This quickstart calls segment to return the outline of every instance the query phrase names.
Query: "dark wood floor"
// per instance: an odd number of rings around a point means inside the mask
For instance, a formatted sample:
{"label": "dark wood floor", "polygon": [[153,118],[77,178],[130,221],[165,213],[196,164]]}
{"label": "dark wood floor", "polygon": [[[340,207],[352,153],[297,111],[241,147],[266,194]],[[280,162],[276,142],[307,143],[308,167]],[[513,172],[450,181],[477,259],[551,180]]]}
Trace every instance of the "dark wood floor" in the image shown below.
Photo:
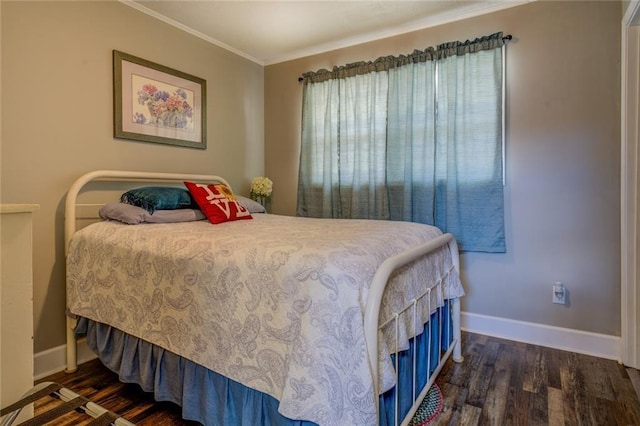
{"label": "dark wood floor", "polygon": [[463,338],[463,354],[466,360],[461,364],[447,363],[437,381],[444,396],[444,410],[436,425],[592,425],[596,426],[615,425],[640,425],[640,402],[626,368],[615,361],[480,335],[464,333]]}
{"label": "dark wood floor", "polygon": [[[624,366],[613,361],[470,333],[463,333],[463,347],[464,363],[458,364],[448,360],[437,381],[444,396],[444,408],[435,425],[589,425],[600,426],[611,425],[640,426],[640,403],[627,370]],[[119,383],[116,375],[109,371],[96,360],[82,365],[75,374],[59,373],[41,380],[57,382],[139,425],[198,425],[180,419],[180,408],[170,403],[155,403],[150,395],[142,392],[137,385]],[[51,424],[62,425],[82,425],[88,417],[73,413],[72,417]],[[38,403],[36,411],[46,409]]]}

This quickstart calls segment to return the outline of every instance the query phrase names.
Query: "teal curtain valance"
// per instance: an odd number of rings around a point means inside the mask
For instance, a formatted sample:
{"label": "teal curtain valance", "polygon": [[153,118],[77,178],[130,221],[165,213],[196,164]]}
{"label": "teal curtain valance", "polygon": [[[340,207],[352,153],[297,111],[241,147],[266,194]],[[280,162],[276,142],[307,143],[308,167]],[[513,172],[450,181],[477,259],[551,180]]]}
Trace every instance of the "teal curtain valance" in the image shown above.
{"label": "teal curtain valance", "polygon": [[510,37],[503,37],[502,31],[488,36],[477,38],[472,41],[468,40],[464,42],[457,41],[453,42],[449,42],[438,45],[437,50],[438,58],[441,59],[451,56],[462,56],[469,53],[476,53],[485,50],[491,50],[502,47]]}
{"label": "teal curtain valance", "polygon": [[504,45],[510,37],[503,37],[503,32],[498,32],[491,35],[461,42],[457,41],[440,44],[436,48],[430,47],[423,50],[415,50],[411,53],[406,55],[380,57],[373,61],[362,61],[340,66],[334,66],[332,70],[322,69],[304,73],[300,81],[304,83],[318,83],[333,79],[341,79],[374,72],[381,72],[410,64],[436,60],[456,55],[464,55],[468,53],[475,53],[484,50],[490,50]]}

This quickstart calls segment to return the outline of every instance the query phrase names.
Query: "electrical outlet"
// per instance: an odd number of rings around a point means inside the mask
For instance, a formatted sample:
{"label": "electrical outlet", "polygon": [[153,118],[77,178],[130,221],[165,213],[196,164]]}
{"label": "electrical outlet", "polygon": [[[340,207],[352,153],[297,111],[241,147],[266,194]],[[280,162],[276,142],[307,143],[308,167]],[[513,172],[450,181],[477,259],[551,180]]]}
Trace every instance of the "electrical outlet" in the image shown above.
{"label": "electrical outlet", "polygon": [[552,302],[555,304],[566,304],[566,290],[563,283],[561,282],[556,282],[553,284],[552,293]]}

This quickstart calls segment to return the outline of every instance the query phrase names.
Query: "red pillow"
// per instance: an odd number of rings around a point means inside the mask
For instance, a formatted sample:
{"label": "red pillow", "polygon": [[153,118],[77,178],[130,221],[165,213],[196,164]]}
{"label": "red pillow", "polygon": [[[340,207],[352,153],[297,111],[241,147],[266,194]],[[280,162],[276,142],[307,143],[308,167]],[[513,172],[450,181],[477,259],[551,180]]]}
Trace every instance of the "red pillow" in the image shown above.
{"label": "red pillow", "polygon": [[204,214],[212,224],[217,224],[230,221],[245,219],[252,219],[250,212],[237,202],[235,197],[231,190],[227,185],[221,184],[198,184],[191,182],[184,182],[189,191]]}

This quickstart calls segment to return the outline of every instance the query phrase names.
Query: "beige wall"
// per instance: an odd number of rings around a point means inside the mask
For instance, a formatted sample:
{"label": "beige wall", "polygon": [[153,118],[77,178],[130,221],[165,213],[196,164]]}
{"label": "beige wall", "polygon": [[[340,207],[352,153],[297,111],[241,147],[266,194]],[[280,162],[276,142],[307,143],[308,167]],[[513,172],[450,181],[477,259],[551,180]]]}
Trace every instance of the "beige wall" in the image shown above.
{"label": "beige wall", "polygon": [[[463,302],[463,310],[472,313],[620,336],[620,42],[621,2],[553,2],[539,1],[487,15],[361,45],[265,67],[265,144],[266,174],[274,180],[273,213],[295,214],[302,88],[296,80],[303,72],[363,60],[371,60],[384,55],[406,53],[451,40],[463,40],[500,31],[515,36],[507,48],[507,182],[505,187],[507,254],[468,253],[462,256],[463,277],[468,293]],[[552,305],[552,282],[563,281],[569,290],[569,306]]]}
{"label": "beige wall", "polygon": [[[2,202],[41,204],[34,221],[34,283],[35,347],[37,352],[64,344],[64,291],[63,206],[66,189],[77,176],[92,169],[128,169],[221,174],[229,179],[236,190],[246,193],[251,177],[264,173],[274,180],[273,213],[294,214],[299,150],[301,87],[296,80],[303,72],[391,54],[398,54],[452,40],[461,40],[499,31],[515,35],[508,48],[506,232],[509,252],[503,255],[463,254],[463,275],[468,293],[462,308],[468,312],[616,335],[620,333],[619,173],[620,35],[621,3],[611,2],[536,2],[484,16],[264,68],[116,2],[0,2],[1,33],[1,107],[0,194]],[[208,103],[208,150],[201,150],[118,140],[112,137],[112,75],[111,53],[114,48],[206,79]],[[570,307],[551,305],[551,283],[562,279],[570,290]]]}
{"label": "beige wall", "polygon": [[[75,178],[88,171],[96,169],[127,169],[172,172],[211,173],[224,175],[239,192],[247,192],[251,177],[264,173],[263,118],[263,67],[143,14],[118,2],[13,2],[1,1],[2,95],[1,201],[13,203],[38,203],[42,207],[34,216],[34,290],[35,352],[64,344],[64,287],[63,211],[65,192]],[[207,129],[208,149],[202,150],[113,139],[112,49],[119,50],[206,79],[208,106]]]}

